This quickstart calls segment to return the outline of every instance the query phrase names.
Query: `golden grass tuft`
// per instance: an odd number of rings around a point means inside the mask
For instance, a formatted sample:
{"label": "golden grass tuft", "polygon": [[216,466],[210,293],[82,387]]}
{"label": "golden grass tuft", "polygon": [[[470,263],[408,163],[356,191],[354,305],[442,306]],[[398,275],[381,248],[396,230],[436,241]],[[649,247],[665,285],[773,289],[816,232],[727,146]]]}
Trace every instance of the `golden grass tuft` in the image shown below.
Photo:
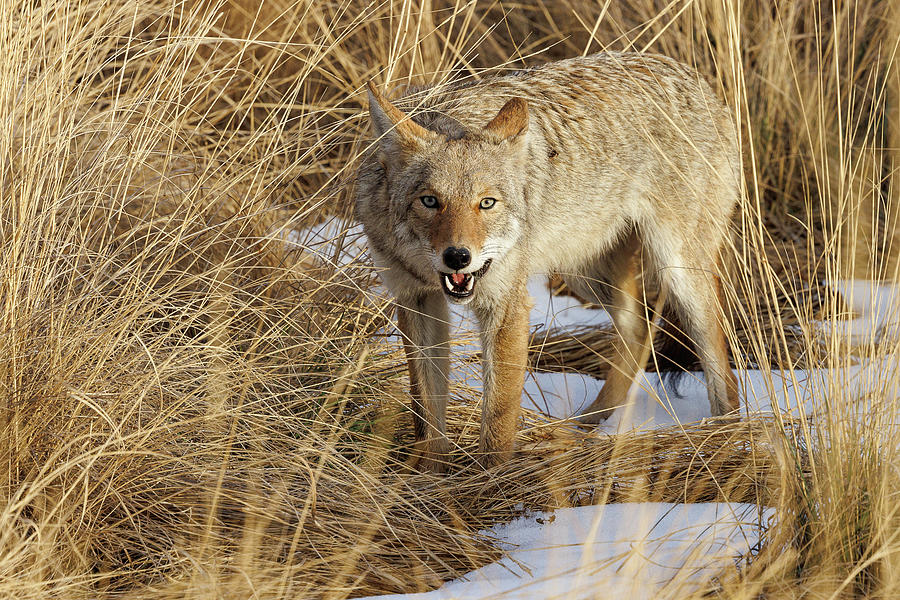
{"label": "golden grass tuft", "polygon": [[[500,552],[479,531],[522,510],[616,501],[741,501],[773,506],[779,517],[755,553],[703,589],[721,598],[900,596],[898,523],[897,342],[874,340],[853,348],[839,335],[821,336],[812,320],[844,317],[848,307],[822,281],[850,274],[896,279],[897,54],[899,33],[888,1],[747,3],[697,1],[465,3],[395,0],[385,2],[79,0],[0,3],[0,354],[0,469],[0,596],[21,598],[346,597],[430,589],[498,558]],[[728,101],[742,125],[748,198],[736,221],[729,294],[736,365],[773,369],[844,367],[874,356],[886,369],[854,388],[835,370],[814,391],[816,414],[751,418],[739,423],[711,422],[604,438],[527,413],[515,463],[484,473],[470,460],[478,429],[477,397],[460,387],[451,415],[455,465],[446,478],[414,473],[406,467],[411,435],[401,351],[380,335],[392,322],[388,301],[373,291],[372,268],[350,254],[343,232],[331,249],[290,235],[329,216],[348,217],[354,162],[367,136],[361,88],[371,78],[394,87],[527,65],[605,48],[651,49],[697,65]],[[561,340],[535,351],[537,367],[602,372],[605,331]],[[688,597],[670,585],[667,597]]]}

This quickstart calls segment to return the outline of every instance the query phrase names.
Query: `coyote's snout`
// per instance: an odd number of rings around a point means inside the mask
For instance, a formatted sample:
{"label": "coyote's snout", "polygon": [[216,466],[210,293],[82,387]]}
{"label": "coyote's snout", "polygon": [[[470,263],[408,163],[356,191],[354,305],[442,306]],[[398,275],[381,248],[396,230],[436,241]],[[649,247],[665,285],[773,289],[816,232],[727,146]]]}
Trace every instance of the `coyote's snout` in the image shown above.
{"label": "coyote's snout", "polygon": [[[740,197],[740,158],[733,121],[723,105],[693,69],[662,57],[629,53],[600,53],[473,83],[426,89],[406,95],[395,107],[370,84],[369,103],[376,144],[359,169],[356,210],[385,281],[397,298],[398,320],[407,351],[419,442],[425,467],[440,470],[450,445],[445,434],[449,358],[447,301],[470,304],[481,324],[485,389],[480,449],[486,463],[502,461],[512,449],[527,355],[529,300],[525,287],[529,273],[557,271],[578,294],[606,306],[621,337],[619,355],[597,399],[580,419],[597,423],[625,400],[627,390],[646,357],[649,331],[640,302],[639,281],[642,271],[658,280],[696,349],[706,375],[712,414],[721,415],[738,408],[737,389],[720,320],[718,256],[735,205]],[[641,255],[651,267],[641,269]]]}

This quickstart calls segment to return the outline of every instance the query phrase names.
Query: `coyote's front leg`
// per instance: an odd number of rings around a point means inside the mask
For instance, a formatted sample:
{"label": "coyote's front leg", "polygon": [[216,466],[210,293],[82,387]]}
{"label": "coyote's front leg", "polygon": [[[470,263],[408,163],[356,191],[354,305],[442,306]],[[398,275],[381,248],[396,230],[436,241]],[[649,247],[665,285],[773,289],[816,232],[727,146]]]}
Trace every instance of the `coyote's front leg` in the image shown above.
{"label": "coyote's front leg", "polygon": [[403,335],[409,370],[414,414],[414,427],[418,453],[418,465],[421,469],[441,472],[445,471],[449,445],[446,435],[446,410],[449,392],[449,341],[448,308],[442,293],[438,292],[416,298],[397,305],[398,325]]}
{"label": "coyote's front leg", "polygon": [[476,310],[481,326],[484,394],[479,452],[481,462],[486,467],[501,463],[510,457],[513,449],[527,360],[529,315],[532,303],[523,283],[517,287],[503,302]]}

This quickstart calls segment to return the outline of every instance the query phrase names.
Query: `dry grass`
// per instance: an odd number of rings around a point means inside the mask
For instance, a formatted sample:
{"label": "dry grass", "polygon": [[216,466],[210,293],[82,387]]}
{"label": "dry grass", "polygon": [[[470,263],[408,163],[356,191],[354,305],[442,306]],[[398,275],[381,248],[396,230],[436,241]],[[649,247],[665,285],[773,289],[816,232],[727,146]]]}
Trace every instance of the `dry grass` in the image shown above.
{"label": "dry grass", "polygon": [[[372,269],[359,261],[343,266],[312,244],[286,245],[286,233],[349,211],[349,183],[366,128],[359,91],[369,78],[384,83],[428,82],[608,48],[649,49],[696,64],[741,118],[748,200],[736,221],[730,293],[736,364],[774,368],[847,366],[860,354],[897,358],[896,341],[852,351],[845,339],[815,336],[810,319],[840,316],[847,308],[821,281],[850,273],[896,279],[896,166],[900,88],[897,23],[886,0],[823,4],[801,0],[777,4],[644,0],[640,3],[392,1],[372,4],[302,0],[198,2],[83,0],[41,3],[0,1],[0,398],[3,425],[0,532],[0,596],[20,598],[349,597],[382,592],[424,590],[497,558],[499,552],[476,531],[513,515],[520,506],[544,508],[623,500],[742,500],[775,506],[780,519],[742,570],[722,574],[711,591],[723,598],[900,596],[896,371],[880,373],[857,394],[834,372],[815,394],[818,412],[792,423],[779,416],[733,424],[707,423],[604,440],[527,414],[515,464],[485,474],[468,459],[478,429],[477,399],[462,388],[451,416],[457,466],[448,478],[411,473],[404,465],[411,434],[400,351],[375,335],[391,321],[387,303],[372,293]],[[603,362],[604,346],[560,340],[537,364],[591,371]]]}

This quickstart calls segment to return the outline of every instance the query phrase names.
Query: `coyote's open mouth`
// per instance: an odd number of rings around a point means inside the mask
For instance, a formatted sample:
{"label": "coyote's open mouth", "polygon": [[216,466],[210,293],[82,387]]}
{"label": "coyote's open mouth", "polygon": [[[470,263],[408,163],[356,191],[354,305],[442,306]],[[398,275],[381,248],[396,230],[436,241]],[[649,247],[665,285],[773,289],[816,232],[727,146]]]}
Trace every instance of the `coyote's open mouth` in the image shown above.
{"label": "coyote's open mouth", "polygon": [[479,270],[471,273],[441,273],[441,279],[445,293],[454,298],[460,299],[467,298],[472,295],[476,281],[486,273],[493,259],[488,259]]}

